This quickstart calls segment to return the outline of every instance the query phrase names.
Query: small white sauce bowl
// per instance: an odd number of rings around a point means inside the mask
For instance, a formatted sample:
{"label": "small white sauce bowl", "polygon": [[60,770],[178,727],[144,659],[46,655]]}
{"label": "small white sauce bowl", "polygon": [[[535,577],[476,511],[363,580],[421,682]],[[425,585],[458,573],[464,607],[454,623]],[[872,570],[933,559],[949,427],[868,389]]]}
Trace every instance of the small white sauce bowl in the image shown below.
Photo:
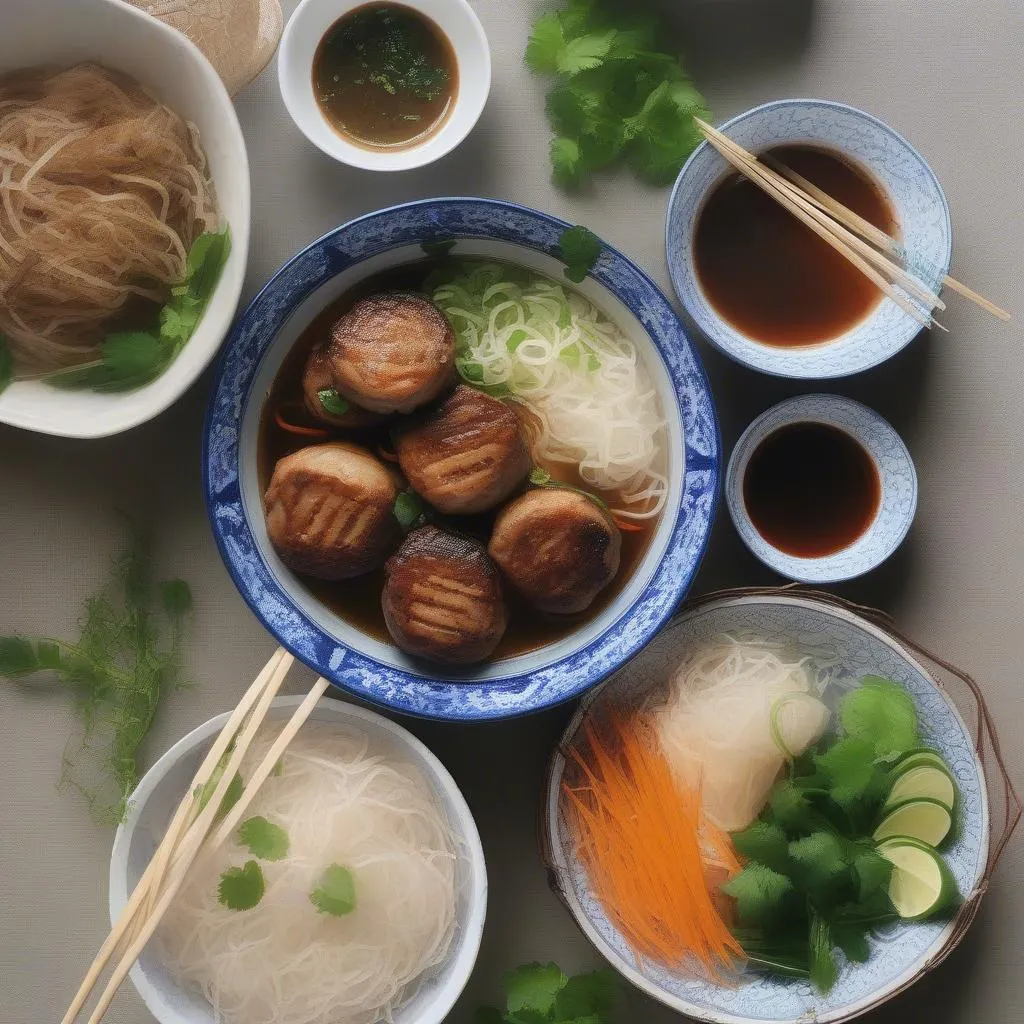
{"label": "small white sauce bowl", "polygon": [[353,142],[332,126],[321,110],[313,88],[313,65],[317,47],[330,28],[349,12],[366,5],[367,0],[302,0],[285,27],[278,54],[278,77],[281,94],[291,118],[307,138],[324,153],[345,164],[362,169],[380,171],[402,171],[424,166],[441,158],[463,141],[478,121],[486,103],[491,83],[491,61],[489,44],[482,25],[467,0],[401,0],[400,4],[432,20],[446,36],[454,52],[458,75],[457,89],[443,123],[425,138],[405,146],[370,148]]}
{"label": "small white sauce bowl", "polygon": [[[375,712],[331,698],[322,698],[313,710],[309,721],[351,727],[367,733],[373,741],[421,771],[459,840],[456,934],[444,961],[393,1014],[393,1024],[442,1024],[460,994],[474,967],[480,945],[486,912],[487,880],[483,849],[472,814],[454,779],[435,755],[407,730]],[[109,877],[109,911],[112,924],[118,919],[151,858],[175,810],[206,753],[230,716],[226,713],[210,719],[177,742],[147,771],[130,799],[127,816],[116,832],[111,857]],[[129,974],[145,1005],[160,1024],[218,1024],[212,1005],[199,991],[181,985],[158,956],[155,943],[149,943]],[[281,727],[303,699],[300,695],[275,698],[264,722]]]}
{"label": "small white sauce bowl", "polygon": [[[807,583],[834,583],[858,577],[882,564],[899,546],[909,530],[915,516],[918,492],[916,472],[909,450],[892,426],[882,416],[860,403],[834,394],[801,395],[772,407],[754,420],[737,442],[729,461],[725,483],[725,498],[735,528],[750,551],[769,568],[790,579]],[[796,556],[779,549],[763,537],[754,524],[745,505],[743,482],[751,456],[765,439],[780,428],[796,423],[821,423],[843,431],[859,443],[875,463],[880,485],[880,504],[872,523],[853,543],[829,555],[808,558]]]}

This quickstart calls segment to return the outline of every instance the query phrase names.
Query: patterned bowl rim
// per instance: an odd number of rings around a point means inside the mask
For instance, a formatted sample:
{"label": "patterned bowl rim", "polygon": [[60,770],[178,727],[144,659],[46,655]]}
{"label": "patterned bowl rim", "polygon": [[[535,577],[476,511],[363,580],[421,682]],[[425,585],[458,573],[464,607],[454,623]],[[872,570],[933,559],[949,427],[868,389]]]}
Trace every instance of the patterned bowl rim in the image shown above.
{"label": "patterned bowl rim", "polygon": [[[770,101],[753,107],[734,116],[717,126],[723,132],[745,121],[775,109],[801,105],[807,105],[844,112],[862,119],[889,136],[919,162],[939,198],[944,230],[947,241],[943,261],[934,273],[936,290],[940,289],[943,278],[948,274],[952,259],[952,228],[950,207],[940,181],[929,163],[915,146],[901,133],[873,114],[841,101],[810,97],[795,97]],[[804,370],[798,368],[776,369],[754,363],[747,356],[743,348],[722,340],[716,333],[699,329],[700,335],[727,357],[759,373],[784,379],[803,380],[823,380],[841,378],[858,374],[884,363],[908,346],[921,331],[909,318],[905,318],[907,337],[894,346],[887,347],[875,357],[847,368],[838,368],[823,373],[810,365]],[[678,196],[691,167],[711,145],[707,140],[702,140],[681,168],[673,186],[666,209],[665,232],[665,252],[673,291],[695,325],[685,289],[680,288],[678,282],[680,271],[672,255],[672,230]],[[752,339],[747,339],[749,345],[771,349]],[[874,317],[880,307],[876,307],[866,318]],[[814,346],[808,351],[817,352],[823,346]],[[701,204],[706,197],[705,192],[700,198]]]}
{"label": "patterned bowl rim", "polygon": [[[587,276],[620,301],[641,324],[659,354],[676,398],[675,408],[681,422],[684,474],[679,508],[665,510],[662,515],[676,518],[665,530],[666,544],[649,580],[632,602],[592,640],[540,668],[478,681],[438,679],[387,665],[329,635],[296,605],[261,555],[241,502],[238,466],[241,425],[257,369],[279,330],[295,309],[340,270],[330,270],[312,282],[291,283],[289,271],[342,239],[353,227],[398,218],[409,211],[427,211],[439,215],[478,212],[486,226],[474,230],[463,224],[446,237],[503,241],[557,258],[557,238],[572,224],[545,213],[505,200],[447,196],[402,203],[360,216],[322,235],[280,266],[235,322],[216,364],[203,435],[202,476],[208,516],[218,549],[235,586],[258,620],[286,649],[338,687],[372,703],[411,715],[440,720],[477,721],[514,718],[571,700],[613,672],[654,637],[687,592],[706,551],[719,500],[722,443],[714,400],[700,356],[672,305],[648,274],[617,249],[602,241],[601,258]],[[236,348],[244,343],[268,296],[282,290],[289,295],[270,331],[264,328],[255,358],[244,376],[228,382],[225,372]],[[214,437],[222,432],[231,437],[227,447],[234,473],[231,483],[218,486],[214,479]],[[686,408],[692,406],[704,427],[709,453],[692,450],[685,426]],[[419,237],[366,246],[366,251],[346,250],[352,267],[372,255],[430,239]],[[614,278],[625,272],[643,292],[641,310]],[[542,243],[525,237],[509,214],[540,229],[549,241]],[[686,565],[673,565],[672,553],[681,551],[695,531],[699,538]],[[643,309],[655,311],[672,328],[666,337],[658,337]],[[261,603],[268,600],[287,611],[292,623],[267,614]],[[687,504],[691,486],[711,500]],[[469,683],[478,690],[472,703],[462,699]],[[259,579],[243,573],[240,566],[253,566]],[[707,485],[699,485],[699,474],[707,474]]]}
{"label": "patterned bowl rim", "polygon": [[[913,524],[918,502],[918,482],[915,464],[906,443],[892,425],[879,413],[863,403],[845,396],[823,393],[811,393],[785,399],[758,415],[743,432],[730,453],[724,480],[726,506],[737,533],[749,551],[771,570],[798,582],[815,584],[843,582],[866,574],[884,563],[901,545]],[[890,536],[888,543],[864,552],[862,560],[851,563],[849,568],[843,570],[836,568],[854,546],[850,545],[830,555],[808,558],[791,555],[779,549],[760,534],[748,514],[742,495],[741,461],[744,469],[758,443],[780,427],[799,422],[829,422],[821,412],[805,412],[805,406],[816,403],[852,411],[876,424],[893,442],[897,458],[906,465],[912,489],[910,500],[900,511],[902,520],[898,530]],[[847,422],[841,428],[864,446],[860,429]],[[876,526],[876,517],[855,543],[869,536]]]}
{"label": "patterned bowl rim", "polygon": [[[926,974],[930,963],[956,935],[957,917],[951,917],[938,940],[909,969],[874,995],[837,1011],[785,1020],[746,1017],[695,1004],[666,991],[624,960],[607,944],[582,907],[572,884],[566,880],[571,868],[560,839],[559,785],[565,764],[564,752],[577,732],[586,713],[615,680],[614,675],[584,695],[560,737],[550,759],[544,787],[541,827],[541,853],[548,870],[549,883],[591,945],[619,974],[650,997],[689,1018],[716,1024],[842,1024],[877,1008],[904,991]],[[766,594],[733,596],[728,593],[699,600],[694,607],[681,610],[668,624],[669,628],[710,610],[766,605],[809,609],[844,620],[886,645],[934,687],[969,740],[972,734],[950,694],[912,651],[881,627],[848,608],[800,594]],[[979,859],[984,874],[990,843],[990,806],[983,767],[974,742],[970,743],[980,784],[979,791],[982,844]]]}

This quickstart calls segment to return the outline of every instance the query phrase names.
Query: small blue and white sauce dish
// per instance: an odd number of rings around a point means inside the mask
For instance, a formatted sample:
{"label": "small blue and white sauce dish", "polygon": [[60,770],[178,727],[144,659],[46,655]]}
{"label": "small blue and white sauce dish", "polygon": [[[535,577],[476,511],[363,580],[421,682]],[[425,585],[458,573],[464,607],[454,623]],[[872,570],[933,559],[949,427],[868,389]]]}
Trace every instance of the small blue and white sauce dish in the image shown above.
{"label": "small blue and white sauce dish", "polygon": [[[826,241],[758,186],[738,174],[707,140],[696,149],[680,173],[670,199],[666,225],[667,262],[674,289],[692,321],[712,344],[737,362],[766,374],[793,379],[829,379],[855,374],[886,361],[909,344],[921,330],[920,323]],[[939,294],[951,260],[951,226],[946,198],[931,168],[907,140],[873,116],[843,104],[825,100],[795,99],[763,104],[721,125],[722,132],[750,153],[771,158],[820,189],[891,237],[907,270],[932,292]],[[925,314],[931,311],[896,286],[896,293]]]}
{"label": "small blue and white sauce dish", "polygon": [[918,490],[916,472],[907,447],[888,421],[862,404],[840,396],[817,394],[796,397],[774,406],[755,419],[739,439],[731,455],[726,475],[725,491],[728,510],[739,535],[751,552],[769,568],[795,581],[814,584],[833,583],[857,577],[879,566],[898,548],[908,532],[915,514]]}

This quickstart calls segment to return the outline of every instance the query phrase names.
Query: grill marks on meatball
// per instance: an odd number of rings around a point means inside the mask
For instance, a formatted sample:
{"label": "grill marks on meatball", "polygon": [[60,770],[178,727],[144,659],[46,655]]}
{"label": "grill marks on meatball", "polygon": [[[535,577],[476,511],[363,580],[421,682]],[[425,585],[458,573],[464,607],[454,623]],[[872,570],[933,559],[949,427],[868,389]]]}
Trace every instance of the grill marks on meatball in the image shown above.
{"label": "grill marks on meatball", "polygon": [[370,453],[354,445],[339,442],[306,447],[278,461],[264,500],[268,537],[284,563],[296,571],[329,580],[352,578],[382,565],[401,537],[393,510],[397,489],[391,473]]}
{"label": "grill marks on meatball", "polygon": [[438,405],[396,429],[395,450],[402,469],[413,488],[437,509],[448,514],[470,514],[490,508],[504,500],[529,473],[531,461],[518,418],[505,404],[470,387],[460,384]]}
{"label": "grill marks on meatball", "polygon": [[429,525],[412,532],[385,565],[386,580],[382,596],[382,606],[387,627],[397,645],[408,653],[452,664],[468,664],[482,660],[491,654],[503,636],[508,618],[500,576],[482,545],[468,538]]}

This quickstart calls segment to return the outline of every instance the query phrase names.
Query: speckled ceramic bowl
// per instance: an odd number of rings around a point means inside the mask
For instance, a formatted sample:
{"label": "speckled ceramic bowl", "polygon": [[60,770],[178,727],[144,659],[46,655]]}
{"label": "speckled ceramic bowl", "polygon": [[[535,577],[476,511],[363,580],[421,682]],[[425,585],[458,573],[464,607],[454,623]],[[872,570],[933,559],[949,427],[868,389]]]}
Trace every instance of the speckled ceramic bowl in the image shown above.
{"label": "speckled ceramic bowl", "polygon": [[878,674],[901,683],[915,700],[924,742],[939,751],[952,771],[961,797],[958,831],[942,853],[964,897],[976,892],[985,872],[989,841],[989,807],[983,771],[970,732],[950,698],[912,654],[876,626],[849,611],[807,597],[776,595],[722,598],[702,605],[672,621],[643,652],[582,702],[552,760],[545,805],[544,828],[552,875],[568,908],[591,943],[627,980],[659,1001],[692,1019],[720,1024],[753,1024],[763,1022],[837,1024],[875,1008],[920,978],[929,962],[946,946],[958,924],[950,919],[887,925],[870,940],[871,956],[864,965],[842,963],[838,982],[828,996],[819,996],[808,982],[749,974],[733,986],[717,986],[657,968],[639,970],[626,944],[591,892],[585,872],[575,857],[559,808],[559,790],[565,762],[561,752],[573,739],[588,708],[607,695],[639,695],[666,678],[686,650],[717,633],[746,631],[814,650],[826,649],[838,658],[842,670],[835,683],[842,690],[854,686],[863,674]]}
{"label": "speckled ceramic bowl", "polygon": [[[745,544],[766,566],[793,580],[810,583],[838,582],[862,575],[884,562],[900,545],[912,524],[916,510],[918,489],[915,467],[905,443],[887,421],[865,405],[840,396],[820,394],[801,396],[779,403],[754,420],[738,441],[729,460],[725,484],[726,501],[732,521]],[[783,426],[802,422],[822,423],[838,428],[853,437],[871,457],[879,476],[880,500],[878,511],[865,532],[853,544],[827,556],[809,558],[791,555],[766,540],[753,524],[744,501],[743,482],[750,457],[766,437]]]}
{"label": "speckled ceramic bowl", "polygon": [[390,208],[350,222],[318,240],[280,269],[237,322],[218,365],[204,442],[204,479],[213,530],[225,562],[245,601],[279,641],[323,676],[359,696],[397,710],[430,717],[467,720],[509,717],[549,706],[578,695],[623,664],[653,637],[688,589],[705,549],[716,504],[720,445],[713,402],[700,361],[670,303],[641,269],[607,245],[579,290],[634,339],[659,394],[666,419],[667,505],[644,556],[614,599],[585,625],[557,642],[528,653],[459,671],[433,666],[359,630],[319,602],[280,561],[267,538],[257,471],[257,432],[262,404],[275,373],[302,331],[325,306],[366,277],[384,269],[424,258],[424,244],[452,239],[455,255],[496,257],[561,279],[563,268],[556,256],[559,237],[568,225],[556,218],[506,202],[475,199],[438,199]]}
{"label": "speckled ceramic bowl", "polygon": [[[837,151],[869,171],[889,198],[899,224],[910,267],[936,292],[949,269],[952,242],[949,210],[942,189],[927,163],[906,139],[874,117],[849,106],[825,100],[797,99],[765,103],[722,124],[721,130],[754,154],[776,145],[806,143]],[[706,197],[731,167],[706,141],[698,147],[682,169],[670,199],[666,227],[666,253],[673,286],[686,311],[709,341],[734,360],[761,372],[788,378],[821,379],[847,376],[880,364],[904,348],[921,331],[917,322],[886,297],[865,318],[837,338],[818,344],[791,348],[768,345],[742,333],[725,320],[710,303],[703,290],[694,264],[693,241],[695,227]]]}

